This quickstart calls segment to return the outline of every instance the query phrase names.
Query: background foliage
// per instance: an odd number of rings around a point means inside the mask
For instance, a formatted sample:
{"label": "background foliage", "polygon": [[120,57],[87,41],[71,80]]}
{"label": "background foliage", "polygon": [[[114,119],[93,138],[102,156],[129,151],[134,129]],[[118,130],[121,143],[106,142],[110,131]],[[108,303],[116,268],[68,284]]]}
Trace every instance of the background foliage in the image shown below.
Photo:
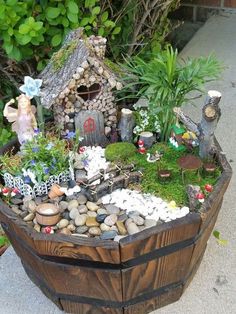
{"label": "background foliage", "polygon": [[161,45],[169,32],[171,24],[167,17],[169,12],[175,9],[179,4],[180,0],[101,0],[0,0],[0,123],[0,145],[6,143],[11,136],[10,130],[2,116],[3,106],[8,100],[17,94],[18,87],[22,82],[25,75],[36,77],[37,73],[42,70],[53,53],[58,50],[66,34],[72,29],[83,26],[87,35],[95,34],[104,36],[108,38],[108,56],[113,60],[120,60],[126,55],[146,54],[150,51],[160,50]]}

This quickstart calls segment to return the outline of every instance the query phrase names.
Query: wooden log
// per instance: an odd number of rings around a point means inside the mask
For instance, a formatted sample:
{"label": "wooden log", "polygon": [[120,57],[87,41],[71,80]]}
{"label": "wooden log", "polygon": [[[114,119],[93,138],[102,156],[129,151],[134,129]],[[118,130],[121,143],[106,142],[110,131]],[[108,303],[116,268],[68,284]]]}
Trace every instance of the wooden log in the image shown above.
{"label": "wooden log", "polygon": [[154,144],[155,140],[155,138],[152,132],[141,132],[139,138],[140,141],[141,139],[144,143],[144,147],[148,149],[149,148]]}
{"label": "wooden log", "polygon": [[133,142],[133,129],[135,125],[135,120],[133,114],[133,113],[131,110],[124,108],[121,111],[121,117],[118,126],[119,131],[122,142]]}
{"label": "wooden log", "polygon": [[199,147],[199,154],[202,159],[212,158],[214,146],[214,133],[218,123],[221,113],[220,109],[218,105],[220,101],[221,97],[221,93],[212,90],[208,92],[208,96],[206,100],[206,103],[202,110],[202,119],[199,128],[200,128]]}
{"label": "wooden log", "polygon": [[182,121],[189,130],[195,133],[199,140],[199,154],[202,159],[212,159],[216,149],[214,145],[214,132],[217,126],[221,113],[220,109],[218,105],[220,101],[221,97],[221,93],[217,91],[210,90],[206,99],[205,105],[203,106],[202,113],[202,119],[199,125],[197,125],[178,108],[173,108],[174,112],[180,121]]}

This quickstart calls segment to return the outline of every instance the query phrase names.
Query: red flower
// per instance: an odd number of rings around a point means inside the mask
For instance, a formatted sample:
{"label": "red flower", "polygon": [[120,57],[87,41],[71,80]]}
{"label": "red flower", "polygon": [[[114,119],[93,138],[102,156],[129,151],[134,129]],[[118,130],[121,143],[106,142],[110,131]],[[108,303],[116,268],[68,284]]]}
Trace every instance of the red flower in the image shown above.
{"label": "red flower", "polygon": [[209,193],[213,191],[213,186],[209,184],[206,184],[204,188],[205,190],[205,191],[209,192]]}
{"label": "red flower", "polygon": [[19,194],[20,192],[17,188],[13,188],[12,192],[16,194]]}
{"label": "red flower", "polygon": [[10,191],[10,189],[6,187],[2,188],[2,193],[5,194],[9,193]]}
{"label": "red flower", "polygon": [[48,226],[44,228],[44,232],[47,234],[50,234],[52,230],[53,229],[49,226]]}
{"label": "red flower", "polygon": [[84,146],[79,148],[79,153],[83,153],[84,152],[86,148]]}
{"label": "red flower", "polygon": [[139,140],[138,142],[138,146],[141,147],[144,145],[144,141],[143,140]]}
{"label": "red flower", "polygon": [[140,147],[138,150],[140,154],[145,154],[146,153],[146,149],[144,147]]}
{"label": "red flower", "polygon": [[204,194],[200,192],[196,194],[196,198],[199,200],[201,200],[205,198]]}

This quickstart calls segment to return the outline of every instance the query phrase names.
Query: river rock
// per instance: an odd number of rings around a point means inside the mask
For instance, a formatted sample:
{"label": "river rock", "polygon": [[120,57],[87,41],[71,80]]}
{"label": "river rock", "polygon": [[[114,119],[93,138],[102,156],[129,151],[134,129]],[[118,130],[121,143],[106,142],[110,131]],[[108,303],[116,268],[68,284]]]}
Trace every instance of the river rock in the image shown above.
{"label": "river rock", "polygon": [[87,217],[86,222],[86,226],[91,227],[95,227],[99,226],[99,224],[96,220],[95,217]]}
{"label": "river rock", "polygon": [[153,219],[145,219],[144,224],[146,228],[147,228],[151,227],[156,226],[157,222]]}
{"label": "river rock", "polygon": [[41,230],[41,226],[37,224],[36,225],[35,223],[34,228],[37,232],[40,232]]}
{"label": "river rock", "polygon": [[144,219],[142,217],[138,216],[133,216],[132,218],[134,223],[138,226],[140,226],[144,225]]}
{"label": "river rock", "polygon": [[85,215],[78,215],[77,217],[76,215],[75,221],[75,225],[77,226],[81,226],[85,225],[87,218],[87,216]]}
{"label": "river rock", "polygon": [[97,222],[102,223],[103,223],[105,219],[107,216],[107,214],[99,214],[101,215],[97,215],[96,220]]}
{"label": "river rock", "polygon": [[63,218],[69,220],[70,220],[69,212],[67,211],[65,211],[62,215]]}
{"label": "river rock", "polygon": [[108,214],[106,210],[107,209],[102,208],[98,208],[97,213],[97,214],[101,215],[102,214]]}
{"label": "river rock", "polygon": [[23,204],[23,200],[20,198],[13,197],[12,199],[11,197],[11,203],[14,205],[19,205]]}
{"label": "river rock", "polygon": [[133,219],[132,218],[128,218],[125,222],[125,224],[126,228],[127,228],[129,224],[133,222]]}
{"label": "river rock", "polygon": [[20,215],[22,211],[20,210],[18,206],[14,205],[10,207],[12,208],[11,209],[15,214]]}
{"label": "river rock", "polygon": [[114,225],[110,227],[110,230],[116,231],[118,234],[118,228]]}
{"label": "river rock", "polygon": [[59,233],[67,235],[71,235],[71,231],[67,228],[63,228],[59,230],[58,229],[58,233]]}
{"label": "river rock", "polygon": [[62,214],[68,207],[68,202],[64,201],[61,201],[59,204],[59,209]]}
{"label": "river rock", "polygon": [[93,227],[89,228],[89,232],[88,230],[89,234],[90,234],[94,236],[98,236],[101,235],[101,231],[100,228],[96,227]]}
{"label": "river rock", "polygon": [[58,222],[57,227],[60,229],[67,227],[69,225],[69,221],[66,219],[62,219]]}
{"label": "river rock", "polygon": [[70,200],[68,204],[68,210],[70,211],[74,208],[78,208],[79,204],[77,200],[73,199],[74,200]]}
{"label": "river rock", "polygon": [[29,222],[33,220],[35,216],[35,214],[33,213],[29,213],[28,215],[23,218],[23,219],[25,222]]}
{"label": "river rock", "polygon": [[108,214],[114,214],[119,215],[120,211],[120,210],[117,206],[109,204],[110,205],[106,205],[105,207],[107,211]]}
{"label": "river rock", "polygon": [[106,231],[101,234],[100,238],[103,240],[107,240],[111,239],[110,240],[114,239],[117,235],[117,232],[113,230],[109,230],[111,231]]}
{"label": "river rock", "polygon": [[87,214],[89,217],[96,217],[97,215],[97,213],[93,211],[88,211]]}
{"label": "river rock", "polygon": [[127,214],[124,213],[118,216],[118,221],[125,222],[128,218]]}
{"label": "river rock", "polygon": [[[85,170],[76,170],[75,173],[76,182],[81,183],[79,182],[83,182],[87,180],[87,174]],[[78,165],[79,164],[75,165],[78,166]]]}
{"label": "river rock", "polygon": [[127,233],[127,231],[123,222],[122,221],[118,221],[117,220],[116,225],[120,234],[122,235],[126,235]]}
{"label": "river rock", "polygon": [[107,216],[104,221],[105,224],[109,226],[112,226],[116,223],[117,219],[117,215],[115,214],[110,214],[112,215]]}
{"label": "river rock", "polygon": [[96,203],[95,203],[88,201],[86,204],[87,208],[91,211],[97,211],[99,207]]}
{"label": "river rock", "polygon": [[69,215],[71,219],[75,220],[78,215],[80,215],[80,214],[77,208],[73,208],[70,212]]}
{"label": "river rock", "polygon": [[128,234],[131,235],[139,232],[140,231],[137,225],[133,222],[132,222],[128,224],[127,227]]}
{"label": "river rock", "polygon": [[87,197],[85,195],[81,194],[80,194],[77,199],[77,200],[80,206],[81,205],[85,205],[87,201]]}
{"label": "river rock", "polygon": [[80,226],[76,228],[75,232],[79,234],[82,234],[88,231],[88,227],[84,225],[85,226]]}
{"label": "river rock", "polygon": [[113,240],[117,242],[118,242],[123,238],[126,236],[118,235],[113,239]]}
{"label": "river rock", "polygon": [[29,212],[30,212],[34,213],[36,210],[37,205],[36,204],[33,200],[30,200],[28,204],[28,208]]}
{"label": "river rock", "polygon": [[100,228],[103,232],[105,231],[109,231],[110,229],[110,227],[104,223],[101,223]]}
{"label": "river rock", "polygon": [[74,232],[76,228],[74,225],[75,224],[69,224],[67,227],[68,230],[72,232]]}
{"label": "river rock", "polygon": [[88,210],[86,206],[84,205],[79,205],[78,210],[80,214],[84,214],[88,212]]}

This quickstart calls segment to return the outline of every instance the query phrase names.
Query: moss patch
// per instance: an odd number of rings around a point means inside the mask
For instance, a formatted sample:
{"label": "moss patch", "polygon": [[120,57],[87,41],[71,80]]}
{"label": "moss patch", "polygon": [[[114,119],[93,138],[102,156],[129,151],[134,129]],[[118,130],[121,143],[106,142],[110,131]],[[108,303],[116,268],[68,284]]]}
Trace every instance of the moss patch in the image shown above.
{"label": "moss patch", "polygon": [[69,56],[73,53],[76,48],[78,44],[78,41],[76,40],[72,40],[66,45],[60,49],[60,50],[53,54],[51,61],[52,60],[53,69],[56,71],[57,71],[64,66],[65,62],[68,60]]}
{"label": "moss patch", "polygon": [[137,150],[135,146],[133,144],[124,142],[117,142],[119,143],[114,143],[107,146],[105,150],[105,158],[110,161],[123,161],[134,156]]}
{"label": "moss patch", "polygon": [[[214,185],[216,182],[220,174],[220,170],[217,169],[215,176],[206,178],[201,175],[201,179],[199,182],[195,173],[190,173],[188,172],[185,176],[185,185],[182,181],[180,170],[177,164],[177,159],[186,154],[186,152],[180,152],[176,151],[169,147],[164,144],[156,144],[150,149],[149,153],[153,153],[157,150],[159,151],[163,150],[164,154],[161,160],[153,163],[146,162],[147,155],[141,155],[138,153],[128,158],[127,162],[136,164],[136,169],[142,171],[143,175],[142,181],[138,188],[142,187],[141,188],[144,193],[151,193],[156,195],[168,201],[174,200],[179,206],[188,204],[188,200],[186,190],[186,185],[191,184],[198,185],[204,188],[205,184],[210,183],[208,184]],[[159,181],[157,174],[158,168],[171,170],[172,174],[172,178],[169,182],[164,184]],[[193,152],[197,155],[198,151]]]}

